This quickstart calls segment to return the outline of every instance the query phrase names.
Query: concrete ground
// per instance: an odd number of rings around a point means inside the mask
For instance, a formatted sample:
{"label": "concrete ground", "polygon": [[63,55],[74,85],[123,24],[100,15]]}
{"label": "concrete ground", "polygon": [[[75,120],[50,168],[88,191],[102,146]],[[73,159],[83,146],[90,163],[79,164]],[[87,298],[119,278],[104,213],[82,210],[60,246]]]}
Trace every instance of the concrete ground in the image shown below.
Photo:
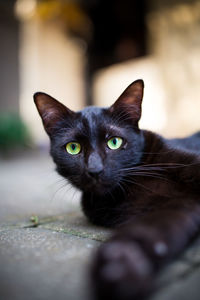
{"label": "concrete ground", "polygon": [[[88,278],[88,267],[94,251],[110,235],[110,231],[90,225],[81,212],[79,205],[80,193],[67,184],[54,171],[54,166],[48,154],[31,154],[7,160],[0,160],[0,300],[85,300],[90,298]],[[163,271],[158,277],[158,290],[151,298],[151,300],[200,300],[200,235],[192,246],[177,260]]]}

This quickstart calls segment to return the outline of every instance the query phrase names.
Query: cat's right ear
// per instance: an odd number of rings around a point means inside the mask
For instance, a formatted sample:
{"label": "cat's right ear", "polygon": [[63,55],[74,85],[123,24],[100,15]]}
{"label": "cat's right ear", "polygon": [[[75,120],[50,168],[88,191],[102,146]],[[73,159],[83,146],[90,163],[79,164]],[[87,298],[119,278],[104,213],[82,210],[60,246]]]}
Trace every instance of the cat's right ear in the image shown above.
{"label": "cat's right ear", "polygon": [[55,99],[47,94],[40,92],[38,92],[34,94],[34,101],[38,111],[42,119],[44,127],[48,135],[52,135],[55,129],[56,124],[60,121],[70,117],[72,118],[72,117],[76,114],[72,111]]}
{"label": "cat's right ear", "polygon": [[109,109],[112,114],[117,114],[117,116],[120,112],[121,116],[124,112],[124,118],[131,121],[134,125],[137,125],[138,121],[140,120],[141,116],[142,106],[141,108],[143,96],[144,84],[143,80],[140,79],[135,81],[127,87],[124,91],[116,101]]}

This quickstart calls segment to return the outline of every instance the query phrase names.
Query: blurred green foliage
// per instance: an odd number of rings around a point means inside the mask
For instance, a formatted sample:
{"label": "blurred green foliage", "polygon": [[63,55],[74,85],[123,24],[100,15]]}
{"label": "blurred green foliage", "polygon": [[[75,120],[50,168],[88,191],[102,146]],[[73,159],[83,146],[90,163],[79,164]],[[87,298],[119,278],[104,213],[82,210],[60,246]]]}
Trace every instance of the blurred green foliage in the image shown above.
{"label": "blurred green foliage", "polygon": [[19,115],[20,114],[14,113],[0,113],[0,150],[1,152],[5,152],[13,149],[13,150],[17,148],[18,149],[27,147],[31,145],[31,139],[30,135],[26,126]]}

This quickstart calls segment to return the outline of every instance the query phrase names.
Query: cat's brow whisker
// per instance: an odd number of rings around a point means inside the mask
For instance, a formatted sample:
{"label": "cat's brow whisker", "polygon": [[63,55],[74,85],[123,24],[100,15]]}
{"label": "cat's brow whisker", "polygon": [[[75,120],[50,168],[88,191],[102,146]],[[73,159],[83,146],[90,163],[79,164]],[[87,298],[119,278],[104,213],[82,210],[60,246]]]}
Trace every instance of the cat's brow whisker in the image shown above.
{"label": "cat's brow whisker", "polygon": [[124,115],[119,118],[115,119],[114,122],[115,123],[120,123],[122,119],[124,121],[122,122],[129,120],[133,119],[131,118],[133,117],[129,116],[128,112],[127,115]]}
{"label": "cat's brow whisker", "polygon": [[133,118],[130,116],[130,113],[126,111],[127,112],[123,111],[116,117],[113,117],[112,119],[113,123],[117,124],[118,123],[122,120],[124,121],[127,120],[125,121],[130,120]]}
{"label": "cat's brow whisker", "polygon": [[112,120],[114,121],[118,119],[127,115],[129,115],[129,113],[127,111],[121,110],[121,112],[116,115],[112,116]]}

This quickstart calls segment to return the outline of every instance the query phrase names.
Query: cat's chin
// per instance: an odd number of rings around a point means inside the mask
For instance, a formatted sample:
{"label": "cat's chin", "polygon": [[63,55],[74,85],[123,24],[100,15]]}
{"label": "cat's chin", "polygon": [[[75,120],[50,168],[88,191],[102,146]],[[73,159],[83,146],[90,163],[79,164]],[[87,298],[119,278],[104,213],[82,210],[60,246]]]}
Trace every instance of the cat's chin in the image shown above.
{"label": "cat's chin", "polygon": [[81,190],[84,192],[88,193],[92,193],[98,195],[104,195],[112,191],[113,187],[113,186],[107,184],[103,184],[96,182],[98,183],[93,184],[89,184],[84,186]]}

